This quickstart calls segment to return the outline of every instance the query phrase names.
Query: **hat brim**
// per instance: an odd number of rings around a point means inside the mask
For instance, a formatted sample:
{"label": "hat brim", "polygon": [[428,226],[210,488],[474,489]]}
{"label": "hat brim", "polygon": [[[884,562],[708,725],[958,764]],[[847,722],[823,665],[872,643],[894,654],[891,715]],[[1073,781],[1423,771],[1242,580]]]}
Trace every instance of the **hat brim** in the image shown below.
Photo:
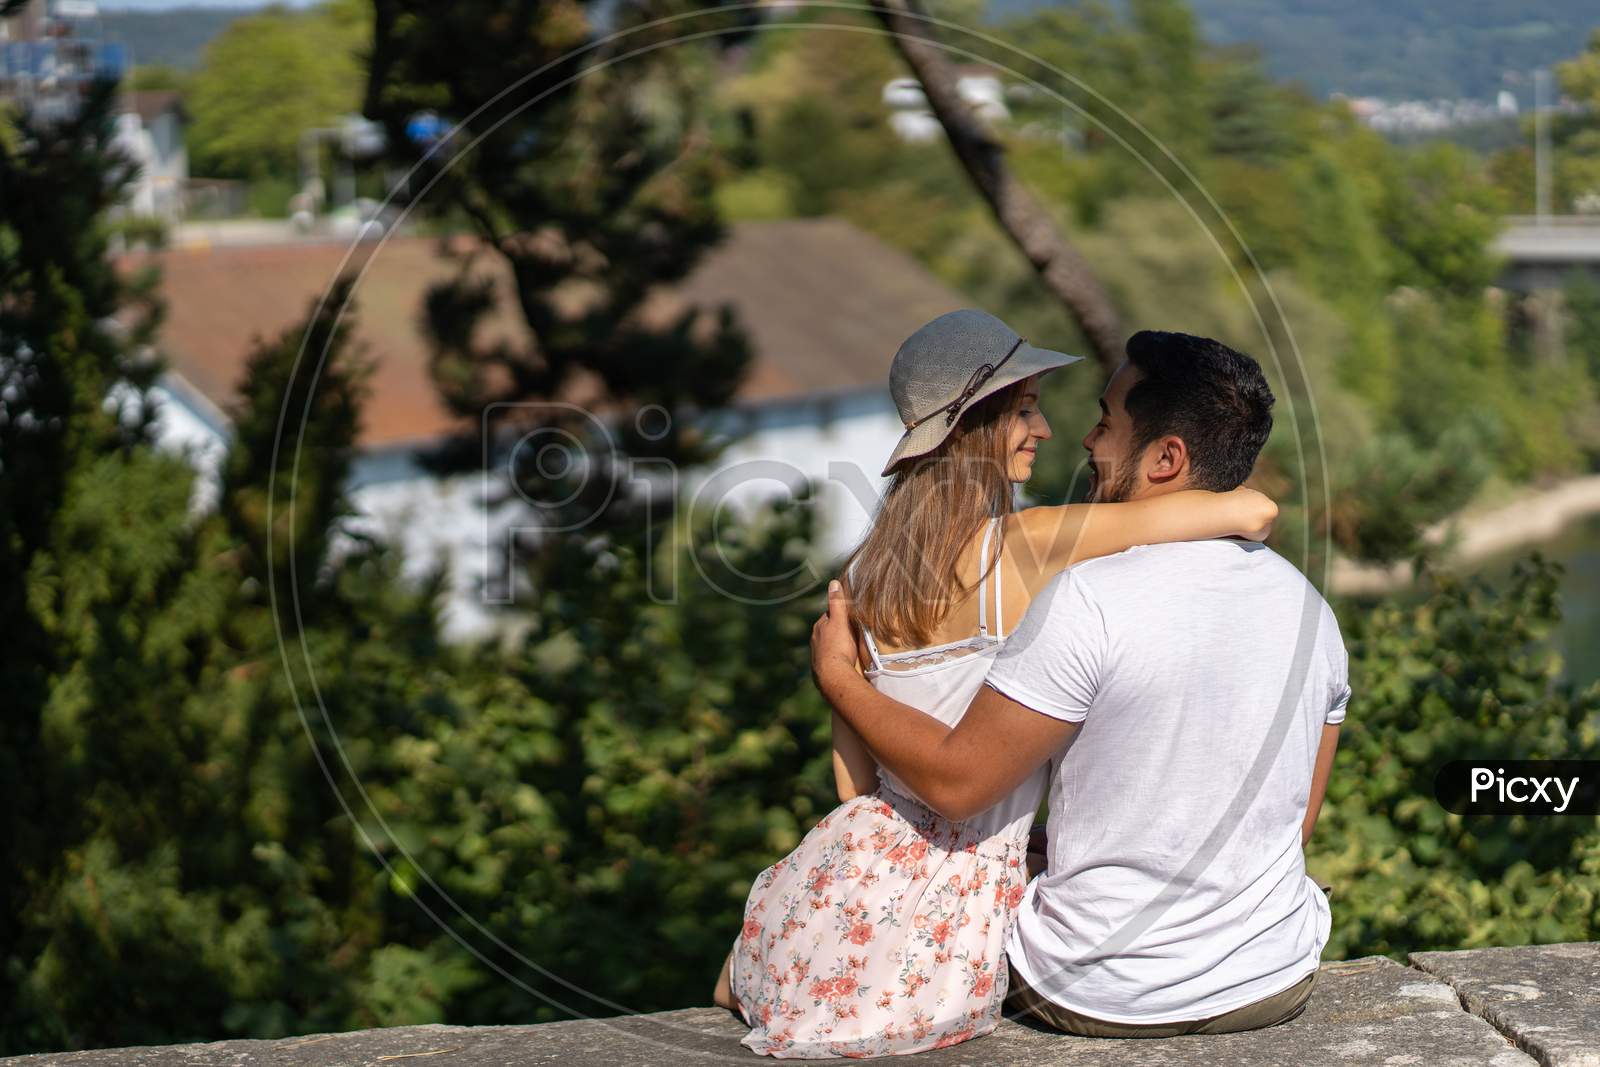
{"label": "hat brim", "polygon": [[904,434],[881,472],[881,476],[888,476],[893,468],[903,460],[931,452],[944,441],[964,413],[976,403],[1017,382],[1037,374],[1072,364],[1086,358],[1035,347],[1024,342],[1004,364],[962,407],[953,421],[941,414],[926,420]]}

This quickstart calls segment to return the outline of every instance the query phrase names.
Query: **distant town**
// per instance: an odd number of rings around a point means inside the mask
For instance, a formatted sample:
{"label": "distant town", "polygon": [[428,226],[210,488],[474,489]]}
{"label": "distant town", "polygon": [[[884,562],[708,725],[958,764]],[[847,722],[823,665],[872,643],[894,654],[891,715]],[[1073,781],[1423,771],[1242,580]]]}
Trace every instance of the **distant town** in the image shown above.
{"label": "distant town", "polygon": [[[1507,120],[1532,113],[1533,106],[1520,104],[1516,94],[1510,90],[1501,90],[1492,101],[1472,99],[1405,100],[1376,97],[1344,97],[1353,112],[1369,127],[1382,133],[1432,133]],[[1575,101],[1562,99],[1549,104],[1551,110],[1564,113],[1577,113],[1583,109]]]}

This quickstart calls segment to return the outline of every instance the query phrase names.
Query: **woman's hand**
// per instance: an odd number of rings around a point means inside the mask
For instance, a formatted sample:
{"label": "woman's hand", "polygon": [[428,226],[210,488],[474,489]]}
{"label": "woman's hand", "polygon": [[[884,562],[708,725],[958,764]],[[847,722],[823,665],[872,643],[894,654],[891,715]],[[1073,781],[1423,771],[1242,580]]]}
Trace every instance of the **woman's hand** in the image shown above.
{"label": "woman's hand", "polygon": [[1230,492],[1239,502],[1242,517],[1239,535],[1253,541],[1262,542],[1269,536],[1279,512],[1277,504],[1264,494],[1243,485]]}

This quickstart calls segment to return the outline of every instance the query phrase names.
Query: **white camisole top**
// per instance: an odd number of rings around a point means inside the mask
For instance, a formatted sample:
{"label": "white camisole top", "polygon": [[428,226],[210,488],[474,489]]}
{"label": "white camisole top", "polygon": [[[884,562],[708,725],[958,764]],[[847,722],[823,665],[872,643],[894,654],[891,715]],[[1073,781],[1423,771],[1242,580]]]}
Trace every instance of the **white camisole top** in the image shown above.
{"label": "white camisole top", "polygon": [[[938,645],[881,655],[870,631],[863,627],[863,635],[873,665],[863,672],[873,686],[887,696],[922,711],[952,726],[959,722],[982,683],[1004,639],[1001,572],[1004,550],[992,569],[979,580],[979,632],[970,637]],[[992,807],[964,821],[966,828],[990,835],[1021,830],[1024,835],[1031,825],[1048,784],[1049,763],[1044,764]],[[923,803],[889,768],[879,766],[880,789]],[[985,532],[980,559],[989,560],[990,546],[1003,518],[993,518]],[[992,634],[988,615],[989,585],[992,577],[994,586],[995,616]]]}

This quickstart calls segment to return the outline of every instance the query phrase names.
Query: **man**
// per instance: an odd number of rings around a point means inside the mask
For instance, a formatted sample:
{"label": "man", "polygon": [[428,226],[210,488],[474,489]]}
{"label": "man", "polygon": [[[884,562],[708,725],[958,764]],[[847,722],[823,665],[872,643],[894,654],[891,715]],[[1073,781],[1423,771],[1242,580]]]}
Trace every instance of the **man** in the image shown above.
{"label": "man", "polygon": [[[1331,926],[1327,899],[1305,872],[1302,848],[1316,822],[1349,696],[1346,658],[1333,614],[1304,576],[1264,545],[1232,538],[1139,547],[1062,571],[1035,599],[956,728],[880,694],[860,674],[843,594],[830,585],[829,610],[813,631],[813,667],[820,690],[879,759],[933,808],[956,820],[986,809],[1047,760],[1052,762],[1046,871],[1029,885],[1007,945],[1011,986],[1008,1006],[1068,1032],[1093,1036],[1153,1037],[1252,1029],[1291,1019],[1304,1009]],[[1095,501],[1120,501],[1193,488],[1227,491],[1245,481],[1271,428],[1271,393],[1255,361],[1211,339],[1148,331],[1135,334],[1101,398],[1101,419],[1083,442],[1091,457]]]}

